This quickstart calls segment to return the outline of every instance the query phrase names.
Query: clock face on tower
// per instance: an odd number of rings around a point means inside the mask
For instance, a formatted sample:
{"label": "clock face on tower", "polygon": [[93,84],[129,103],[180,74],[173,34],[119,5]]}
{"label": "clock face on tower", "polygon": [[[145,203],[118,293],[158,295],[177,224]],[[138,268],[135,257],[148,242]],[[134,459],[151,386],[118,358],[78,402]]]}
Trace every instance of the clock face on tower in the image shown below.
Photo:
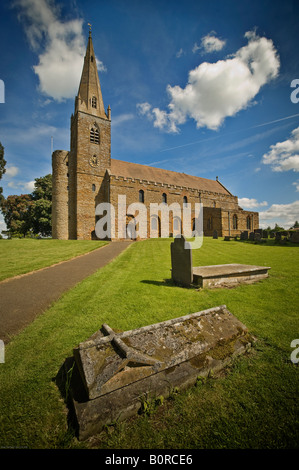
{"label": "clock face on tower", "polygon": [[99,160],[97,156],[95,155],[94,155],[90,157],[89,162],[90,166],[93,167],[98,167],[99,165]]}

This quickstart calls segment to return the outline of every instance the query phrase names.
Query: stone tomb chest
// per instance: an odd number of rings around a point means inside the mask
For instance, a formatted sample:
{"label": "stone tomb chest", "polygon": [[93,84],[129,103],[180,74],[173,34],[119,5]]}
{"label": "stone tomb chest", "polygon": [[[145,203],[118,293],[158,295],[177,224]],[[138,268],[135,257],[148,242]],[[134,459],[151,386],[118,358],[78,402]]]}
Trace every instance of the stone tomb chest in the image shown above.
{"label": "stone tomb chest", "polygon": [[268,271],[270,267],[243,264],[234,263],[229,264],[201,266],[193,267],[192,260],[192,251],[191,247],[183,235],[176,237],[171,246],[172,281],[180,285],[187,286],[195,285],[204,288],[227,287],[232,287],[241,284],[253,283],[268,277]]}
{"label": "stone tomb chest", "polygon": [[170,395],[175,388],[183,388],[195,384],[198,376],[207,376],[210,371],[217,372],[230,362],[233,356],[243,353],[250,347],[253,340],[244,325],[228,311],[225,305],[166,321],[121,333],[114,332],[107,324],[87,341],[80,344],[74,351],[74,365],[70,391],[71,389],[72,402],[78,427],[78,438],[83,440],[100,431],[104,425],[126,418],[134,414],[140,409],[142,397],[149,399]]}

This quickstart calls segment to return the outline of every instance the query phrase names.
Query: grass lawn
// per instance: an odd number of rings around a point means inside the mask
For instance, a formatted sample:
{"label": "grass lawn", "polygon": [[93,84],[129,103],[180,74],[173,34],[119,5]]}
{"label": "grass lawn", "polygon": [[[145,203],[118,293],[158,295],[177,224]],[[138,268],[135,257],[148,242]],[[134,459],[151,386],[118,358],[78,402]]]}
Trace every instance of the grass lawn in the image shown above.
{"label": "grass lawn", "polygon": [[[5,348],[5,363],[0,365],[0,446],[39,448],[109,448],[113,449],[138,448],[160,449],[199,448],[299,448],[298,412],[299,367],[291,362],[291,341],[299,337],[298,304],[298,268],[299,246],[259,245],[234,241],[227,242],[205,238],[202,248],[193,252],[194,265],[233,263],[257,264],[271,266],[269,278],[256,284],[239,286],[233,289],[196,290],[173,286],[170,281],[170,240],[149,240],[133,244],[115,260],[68,292],[48,310],[11,341]],[[224,304],[259,339],[249,356],[238,358],[222,377],[211,377],[204,383],[177,394],[171,399],[166,400],[149,415],[141,415],[103,430],[99,435],[84,443],[78,442],[67,424],[67,408],[55,384],[55,378],[65,359],[72,355],[72,349],[91,335],[105,322],[113,328],[127,330]]]}
{"label": "grass lawn", "polygon": [[34,239],[12,239],[8,240],[2,239],[0,242],[0,256],[1,260],[0,277],[0,281],[14,276],[24,274],[42,268],[47,267],[56,263],[70,259],[79,255],[84,254],[102,246],[107,243],[102,241],[87,241],[42,239],[38,240]]}

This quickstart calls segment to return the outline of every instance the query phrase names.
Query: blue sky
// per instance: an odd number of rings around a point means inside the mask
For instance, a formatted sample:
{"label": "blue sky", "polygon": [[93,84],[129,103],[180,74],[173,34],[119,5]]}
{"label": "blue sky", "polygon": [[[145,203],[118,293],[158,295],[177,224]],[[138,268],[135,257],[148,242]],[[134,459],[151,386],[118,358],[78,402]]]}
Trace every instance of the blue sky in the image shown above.
{"label": "blue sky", "polygon": [[90,22],[105,107],[112,106],[112,158],[149,165],[212,179],[217,177],[239,199],[241,208],[260,211],[260,225],[264,227],[278,223],[287,228],[299,219],[299,70],[298,35],[299,5],[298,1],[229,0],[212,2],[196,0],[114,0],[109,2],[100,0],[2,0],[0,4],[0,79],[5,85],[5,102],[0,104],[0,140],[5,149],[7,172],[1,181],[5,195],[32,192],[34,179],[51,172],[51,141],[54,149],[69,149],[69,129],[86,47]]}

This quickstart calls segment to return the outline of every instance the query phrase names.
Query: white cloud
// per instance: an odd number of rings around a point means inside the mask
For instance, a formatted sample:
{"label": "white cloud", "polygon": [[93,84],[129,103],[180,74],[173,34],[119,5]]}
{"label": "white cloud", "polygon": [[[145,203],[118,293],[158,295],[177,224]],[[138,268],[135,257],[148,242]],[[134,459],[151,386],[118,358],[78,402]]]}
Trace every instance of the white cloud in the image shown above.
{"label": "white cloud", "polygon": [[35,181],[24,182],[20,181],[18,182],[12,181],[7,184],[7,186],[10,188],[15,189],[19,189],[31,192],[34,190],[35,186]]}
{"label": "white cloud", "polygon": [[198,128],[203,127],[216,130],[221,126],[225,118],[235,114],[253,104],[253,99],[263,86],[278,75],[280,63],[279,58],[273,44],[272,40],[257,36],[254,32],[247,32],[245,36],[249,43],[237,51],[232,57],[212,63],[204,62],[189,72],[188,82],[184,90],[179,86],[168,86],[167,91],[170,97],[169,112],[162,111],[163,119],[161,119],[161,113],[155,112],[153,117],[159,117],[154,120],[154,125],[167,132],[179,132],[178,125],[185,123],[188,117],[194,119]]}
{"label": "white cloud", "polygon": [[179,58],[184,54],[184,52],[182,48],[180,48],[180,50],[176,53],[176,57]]}
{"label": "white cloud", "polygon": [[201,42],[201,46],[204,50],[205,52],[209,53],[217,51],[219,51],[225,46],[226,42],[225,40],[220,40],[220,39],[216,37],[214,32],[211,32],[202,38]]}
{"label": "white cloud", "polygon": [[296,191],[299,192],[299,180],[296,180],[298,181],[291,183],[296,187]]}
{"label": "white cloud", "polygon": [[200,49],[200,45],[199,47],[197,43],[195,43],[192,49],[192,52],[195,53]]}
{"label": "white cloud", "polygon": [[299,220],[299,201],[294,201],[293,203],[287,204],[273,204],[270,208],[265,211],[259,213],[260,227],[265,228],[268,226],[274,227],[276,223],[281,226],[287,229],[291,227],[295,222],[297,220]]}
{"label": "white cloud", "polygon": [[12,177],[16,176],[19,172],[19,168],[15,166],[13,166],[6,168],[6,170],[5,175],[11,177]]}
{"label": "white cloud", "polygon": [[131,113],[126,113],[117,116],[113,118],[112,125],[114,127],[118,126],[124,122],[134,119],[134,115]]}
{"label": "white cloud", "polygon": [[298,173],[299,169],[299,126],[291,132],[291,136],[286,140],[275,144],[270,146],[271,150],[267,153],[263,155],[262,159],[262,163],[271,165],[273,171],[279,172],[292,170]]}
{"label": "white cloud", "polygon": [[248,198],[238,198],[239,205],[243,208],[250,209],[252,209],[260,207],[264,207],[268,205],[268,204],[266,201],[260,202],[253,198],[252,199]]}
{"label": "white cloud", "polygon": [[[36,51],[40,51],[42,45],[43,49],[39,56],[39,64],[33,67],[34,71],[38,75],[40,83],[39,85],[40,91],[58,101],[74,97],[78,90],[85,52],[85,40],[82,29],[83,23],[83,19],[76,19],[63,22],[59,17],[60,11],[53,0],[16,0],[14,5],[19,7],[19,19],[23,23],[27,37],[32,48]],[[97,61],[99,70],[106,70],[101,61]]]}

